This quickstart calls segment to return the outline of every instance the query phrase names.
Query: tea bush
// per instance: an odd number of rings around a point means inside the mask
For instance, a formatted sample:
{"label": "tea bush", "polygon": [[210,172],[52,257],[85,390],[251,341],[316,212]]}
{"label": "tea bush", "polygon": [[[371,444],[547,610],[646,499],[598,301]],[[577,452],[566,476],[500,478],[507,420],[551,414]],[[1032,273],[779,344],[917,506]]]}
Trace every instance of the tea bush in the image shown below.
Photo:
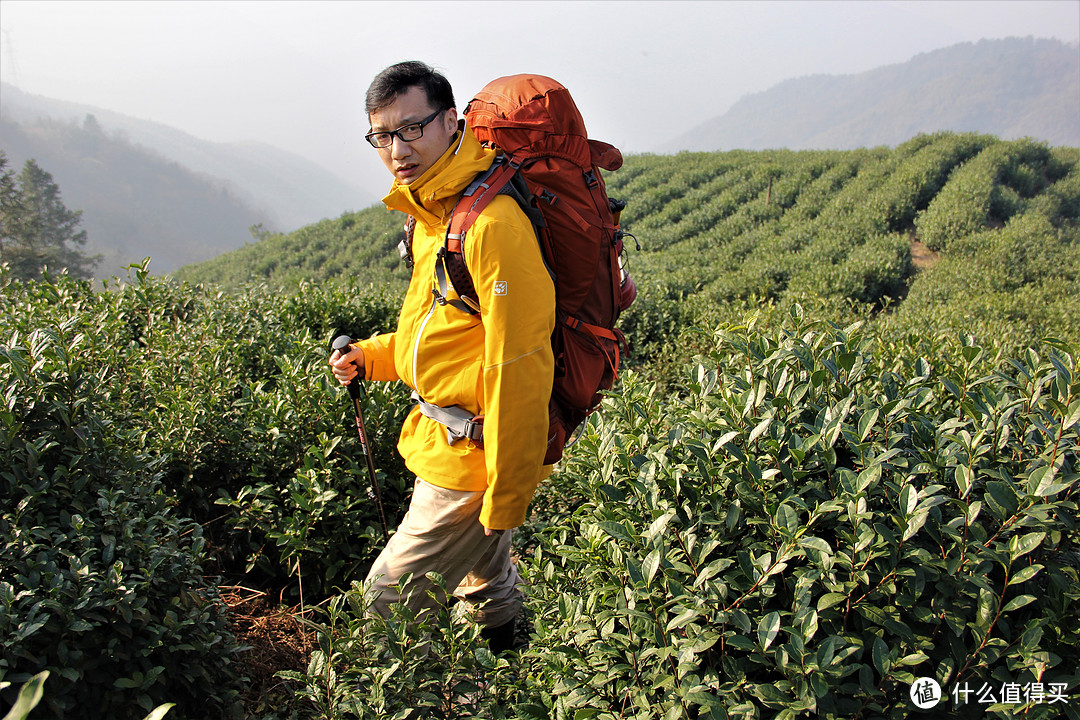
{"label": "tea bush", "polygon": [[[554,718],[909,717],[909,688],[917,677],[934,677],[945,689],[944,712],[956,717],[1054,717],[1074,709],[1031,694],[1029,702],[1004,700],[999,690],[1034,685],[1068,696],[1077,688],[1078,604],[1077,450],[1080,446],[1080,391],[1075,346],[1050,343],[1012,358],[963,336],[879,333],[861,323],[844,328],[809,316],[796,304],[783,316],[775,309],[720,327],[679,393],[628,371],[558,472],[542,486],[526,529],[521,569],[529,584],[530,646],[516,657],[513,675],[485,660],[473,637],[458,648],[461,673],[480,672],[497,696],[484,695],[483,717]],[[362,619],[362,594],[355,590],[335,603],[331,622],[314,626],[325,648],[303,679],[312,697],[336,681],[340,698],[355,698],[355,679],[383,677],[422,661],[425,633],[399,625],[377,632],[408,639],[394,657],[375,651]],[[998,701],[964,704],[951,700],[950,688],[994,688]],[[475,717],[476,705],[458,702],[442,706],[443,717]],[[413,717],[408,698],[396,698],[385,716]],[[319,700],[319,717],[349,717],[347,703],[331,707]],[[459,624],[439,628],[440,639],[474,632]]]}
{"label": "tea bush", "polygon": [[[557,478],[559,495],[585,498],[580,506],[539,535],[541,545],[526,564],[536,631],[522,661],[530,712],[536,717],[906,717],[912,712],[907,688],[917,676],[935,677],[942,686],[1045,682],[1075,687],[1077,634],[1077,459],[1080,394],[1075,347],[1031,351],[1001,366],[990,349],[936,338],[933,360],[899,361],[909,348],[882,345],[858,327],[843,330],[796,316],[782,332],[760,333],[752,325],[720,327],[714,349],[694,368],[684,395],[667,398],[638,376],[627,376]],[[1010,716],[1021,708],[1000,704],[957,709],[961,716]],[[1054,717],[1060,708],[1032,703],[1022,709],[1031,717]]]}
{"label": "tea bush", "polygon": [[204,573],[206,550],[200,525],[179,515],[161,483],[161,462],[156,458],[129,450],[125,441],[134,430],[114,420],[109,403],[110,370],[95,352],[106,339],[96,335],[77,318],[88,282],[36,285],[31,291],[60,314],[74,313],[60,322],[42,322],[28,333],[8,327],[0,354],[0,387],[5,401],[0,407],[0,444],[4,458],[0,479],[0,675],[10,682],[22,682],[46,668],[55,678],[46,685],[46,706],[51,717],[141,717],[162,701],[174,702],[190,715],[211,718],[238,715],[239,682],[231,665],[239,650],[232,637],[216,590]]}
{"label": "tea bush", "polygon": [[[319,648],[313,652],[306,672],[283,672],[281,677],[299,683],[299,694],[314,717],[366,720],[472,717],[493,720],[519,717],[511,711],[510,698],[514,684],[514,670],[507,659],[494,657],[480,637],[478,627],[466,621],[461,606],[442,604],[435,611],[418,616],[400,604],[392,607],[390,618],[366,616],[372,599],[369,586],[357,582],[346,592],[333,598],[322,613],[324,620],[307,622],[317,635]],[[445,584],[437,573],[429,574],[434,584],[445,591]]]}
{"label": "tea bush", "polygon": [[1008,143],[996,142],[989,145],[978,155],[957,169],[923,214],[916,219],[917,230],[928,248],[939,251],[949,247],[951,243],[991,226],[1001,225],[1027,208],[1028,201],[1068,172],[1068,165],[1058,160],[1047,146],[1025,140]]}
{"label": "tea bush", "polygon": [[1046,334],[1076,340],[1080,334],[1080,226],[1055,228],[1052,220],[1034,208],[1013,218],[1003,229],[983,231],[954,242],[951,253],[915,278],[903,303],[898,309],[896,321],[907,325],[936,331],[948,329],[961,330],[987,338],[1011,338],[1012,346],[1018,349]]}
{"label": "tea bush", "polygon": [[[141,713],[159,699],[224,715],[235,697],[242,658],[225,628],[210,577],[258,588],[283,601],[326,608],[310,626],[321,643],[307,672],[286,674],[303,696],[280,717],[371,715],[370,697],[384,716],[584,717],[901,716],[909,678],[932,675],[948,685],[1038,681],[1075,688],[1076,344],[1080,339],[1080,150],[942,132],[890,148],[821,152],[730,152],[631,157],[607,181],[612,195],[630,200],[622,221],[642,244],[627,255],[640,297],[620,321],[633,347],[619,386],[538,496],[521,534],[522,570],[532,581],[533,646],[510,665],[489,655],[452,608],[416,626],[403,615],[382,626],[362,621],[362,578],[381,537],[349,400],[326,371],[327,344],[340,332],[359,337],[394,326],[404,275],[393,249],[401,219],[376,207],[263,240],[178,276],[228,284],[230,290],[148,277],[145,263],[103,291],[62,276],[19,284],[0,271],[0,422],[5,423],[0,582],[4,684],[53,668],[46,694],[54,713],[107,686],[78,684],[78,672],[112,680],[117,712]],[[362,404],[392,525],[411,485],[394,443],[408,400],[402,385],[367,384]],[[982,167],[970,195],[982,198],[966,231],[949,230],[965,177]],[[910,243],[948,235],[932,268],[914,268]],[[89,648],[116,642],[113,631],[131,636],[109,664],[91,664]],[[1032,703],[1031,718],[1062,708]]]}
{"label": "tea bush", "polygon": [[[46,703],[56,714],[121,717],[167,699],[203,718],[226,712],[238,697],[240,670],[230,665],[238,654],[209,574],[215,572],[273,590],[277,596],[318,600],[367,570],[377,523],[347,395],[331,382],[326,365],[329,340],[341,330],[359,336],[390,324],[397,310],[394,294],[344,285],[305,287],[286,297],[258,285],[234,296],[150,278],[144,265],[103,293],[64,275],[26,283],[12,281],[0,270],[0,383],[5,401],[0,407],[3,486],[0,661],[11,682],[51,667]],[[365,404],[391,520],[408,486],[393,442],[407,403],[399,387],[372,388]]]}

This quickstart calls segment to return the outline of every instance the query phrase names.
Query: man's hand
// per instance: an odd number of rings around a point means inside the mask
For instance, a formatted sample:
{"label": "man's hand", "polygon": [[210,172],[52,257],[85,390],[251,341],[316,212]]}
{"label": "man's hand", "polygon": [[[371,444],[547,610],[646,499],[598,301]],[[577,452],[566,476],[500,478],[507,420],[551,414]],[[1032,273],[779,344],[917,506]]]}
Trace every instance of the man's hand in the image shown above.
{"label": "man's hand", "polygon": [[341,385],[346,386],[358,375],[358,368],[363,368],[365,360],[363,351],[355,346],[350,346],[350,350],[343,355],[335,349],[328,360],[333,373]]}

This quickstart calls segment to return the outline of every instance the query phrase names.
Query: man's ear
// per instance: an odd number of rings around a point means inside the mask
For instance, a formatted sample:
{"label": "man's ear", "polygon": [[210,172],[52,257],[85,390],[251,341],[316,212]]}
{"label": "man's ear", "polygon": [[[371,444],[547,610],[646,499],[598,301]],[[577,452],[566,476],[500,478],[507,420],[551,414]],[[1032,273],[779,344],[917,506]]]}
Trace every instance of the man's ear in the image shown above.
{"label": "man's ear", "polygon": [[452,136],[457,131],[458,123],[458,116],[456,108],[449,108],[443,115],[448,134]]}

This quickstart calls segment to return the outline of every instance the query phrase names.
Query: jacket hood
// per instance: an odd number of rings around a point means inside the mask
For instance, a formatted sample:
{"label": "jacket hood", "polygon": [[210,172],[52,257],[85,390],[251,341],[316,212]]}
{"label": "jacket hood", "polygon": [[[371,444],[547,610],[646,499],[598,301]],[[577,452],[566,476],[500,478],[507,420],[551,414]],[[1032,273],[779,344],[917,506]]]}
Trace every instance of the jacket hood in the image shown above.
{"label": "jacket hood", "polygon": [[488,168],[496,155],[496,151],[482,146],[464,120],[460,120],[458,133],[450,147],[428,171],[414,182],[406,185],[395,179],[391,190],[383,200],[388,209],[400,211],[412,216],[425,225],[436,225],[444,223],[450,215],[460,195],[476,175]]}

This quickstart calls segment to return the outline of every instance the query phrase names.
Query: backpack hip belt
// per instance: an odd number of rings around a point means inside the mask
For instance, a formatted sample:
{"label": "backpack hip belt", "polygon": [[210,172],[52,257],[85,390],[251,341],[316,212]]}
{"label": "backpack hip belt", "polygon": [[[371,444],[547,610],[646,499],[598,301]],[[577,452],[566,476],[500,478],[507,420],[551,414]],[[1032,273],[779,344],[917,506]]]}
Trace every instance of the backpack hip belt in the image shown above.
{"label": "backpack hip belt", "polygon": [[474,415],[458,406],[443,407],[424,401],[417,392],[413,391],[411,396],[413,401],[417,403],[420,411],[423,415],[445,426],[447,434],[447,443],[452,445],[464,438],[471,440],[482,446],[483,440],[483,417]]}

